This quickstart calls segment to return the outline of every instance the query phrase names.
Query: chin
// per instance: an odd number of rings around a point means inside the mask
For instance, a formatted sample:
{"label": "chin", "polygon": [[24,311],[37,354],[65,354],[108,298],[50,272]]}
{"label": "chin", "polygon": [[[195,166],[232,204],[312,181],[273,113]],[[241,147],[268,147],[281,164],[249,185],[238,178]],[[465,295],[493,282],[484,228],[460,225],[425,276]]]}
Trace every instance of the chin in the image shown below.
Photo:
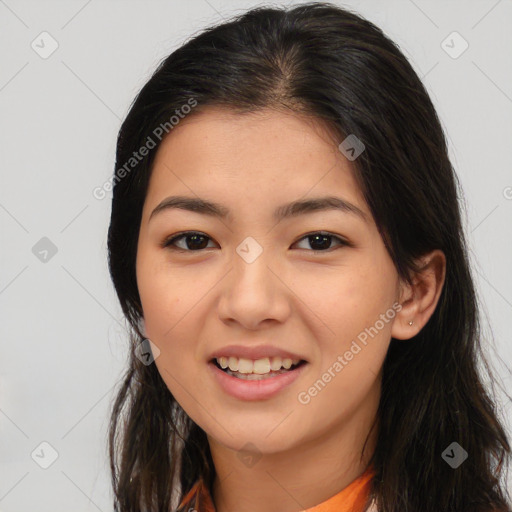
{"label": "chin", "polygon": [[207,434],[210,443],[212,442],[220,444],[234,451],[254,451],[263,454],[273,454],[293,449],[300,443],[299,437],[295,435],[292,436],[289,430],[276,428],[277,422],[267,423],[261,423],[256,427],[253,422],[241,422],[235,427],[231,426],[227,428],[229,434],[221,427],[217,425],[210,430],[211,434]]}

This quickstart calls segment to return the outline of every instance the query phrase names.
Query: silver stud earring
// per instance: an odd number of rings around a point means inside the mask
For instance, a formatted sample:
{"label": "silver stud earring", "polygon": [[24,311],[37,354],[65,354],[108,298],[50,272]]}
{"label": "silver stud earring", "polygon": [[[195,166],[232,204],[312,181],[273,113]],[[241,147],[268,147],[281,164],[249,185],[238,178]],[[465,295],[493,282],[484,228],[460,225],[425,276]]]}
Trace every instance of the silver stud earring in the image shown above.
{"label": "silver stud earring", "polygon": [[409,325],[412,326],[413,325],[413,321],[409,321]]}

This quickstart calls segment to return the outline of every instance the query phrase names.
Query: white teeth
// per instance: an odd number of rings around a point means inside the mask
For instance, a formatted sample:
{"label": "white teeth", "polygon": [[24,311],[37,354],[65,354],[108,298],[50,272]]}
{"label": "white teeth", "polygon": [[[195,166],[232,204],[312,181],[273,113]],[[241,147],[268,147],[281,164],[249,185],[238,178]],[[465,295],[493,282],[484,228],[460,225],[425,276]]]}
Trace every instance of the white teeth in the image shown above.
{"label": "white teeth", "polygon": [[282,365],[285,369],[289,369],[290,368],[292,364],[292,360],[288,358],[284,359],[283,360]]}
{"label": "white teeth", "polygon": [[253,361],[248,359],[240,358],[238,361],[238,371],[241,373],[248,374],[253,372]]}
{"label": "white teeth", "polygon": [[239,373],[246,374],[251,374],[262,375],[270,373],[272,371],[278,371],[282,368],[289,370],[292,366],[299,363],[300,359],[293,360],[289,358],[272,357],[272,358],[267,357],[256,360],[252,360],[244,358],[228,357],[222,356],[215,359],[223,370],[228,368],[234,372],[238,371]]}
{"label": "white teeth", "polygon": [[270,372],[270,367],[271,369],[269,358],[263,358],[265,359],[261,359],[254,361],[253,369],[252,372],[256,374],[265,374]]}
{"label": "white teeth", "polygon": [[273,357],[271,361],[271,369],[274,371],[278,371],[281,367],[282,360],[278,357]]}

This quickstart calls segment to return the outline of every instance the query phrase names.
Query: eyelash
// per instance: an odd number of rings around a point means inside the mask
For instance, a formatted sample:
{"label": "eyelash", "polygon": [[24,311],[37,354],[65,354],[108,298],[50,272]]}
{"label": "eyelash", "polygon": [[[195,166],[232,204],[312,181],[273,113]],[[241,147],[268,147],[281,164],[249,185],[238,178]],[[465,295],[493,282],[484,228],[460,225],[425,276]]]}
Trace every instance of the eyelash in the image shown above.
{"label": "eyelash", "polygon": [[[211,240],[212,238],[201,232],[191,231],[187,231],[168,237],[162,242],[161,247],[180,252],[202,252],[204,249],[193,250],[180,248],[173,246],[174,242],[192,235],[199,235]],[[319,235],[337,240],[339,243],[338,247],[348,246],[353,248],[353,244],[331,233],[322,231],[318,231],[316,232],[312,232],[305,235],[295,242],[296,243],[315,235]],[[332,248],[323,250],[309,250],[309,252],[322,253],[327,252],[331,252]]]}

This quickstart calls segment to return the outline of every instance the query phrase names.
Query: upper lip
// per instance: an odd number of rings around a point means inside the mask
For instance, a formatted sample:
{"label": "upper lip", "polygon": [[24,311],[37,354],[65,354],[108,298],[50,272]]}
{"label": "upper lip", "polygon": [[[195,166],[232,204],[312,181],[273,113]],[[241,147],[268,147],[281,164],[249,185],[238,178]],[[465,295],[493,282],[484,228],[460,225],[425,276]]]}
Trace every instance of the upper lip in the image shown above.
{"label": "upper lip", "polygon": [[306,360],[302,356],[286,350],[270,345],[249,346],[243,345],[229,345],[217,350],[210,355],[209,360],[222,357],[233,357],[254,360],[262,359],[266,357],[279,357],[283,359],[288,358],[294,360]]}

